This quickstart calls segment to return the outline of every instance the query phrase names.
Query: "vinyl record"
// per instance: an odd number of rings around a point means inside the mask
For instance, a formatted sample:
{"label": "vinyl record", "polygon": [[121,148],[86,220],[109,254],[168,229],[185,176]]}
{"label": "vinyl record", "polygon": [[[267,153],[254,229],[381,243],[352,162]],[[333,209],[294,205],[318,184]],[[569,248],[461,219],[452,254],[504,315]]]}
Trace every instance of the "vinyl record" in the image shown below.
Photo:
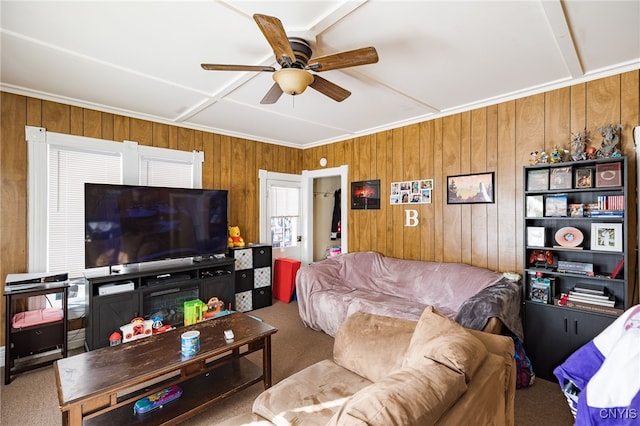
{"label": "vinyl record", "polygon": [[555,239],[558,245],[565,247],[576,247],[583,242],[583,235],[581,231],[575,228],[571,227],[565,227],[558,230],[555,235]]}

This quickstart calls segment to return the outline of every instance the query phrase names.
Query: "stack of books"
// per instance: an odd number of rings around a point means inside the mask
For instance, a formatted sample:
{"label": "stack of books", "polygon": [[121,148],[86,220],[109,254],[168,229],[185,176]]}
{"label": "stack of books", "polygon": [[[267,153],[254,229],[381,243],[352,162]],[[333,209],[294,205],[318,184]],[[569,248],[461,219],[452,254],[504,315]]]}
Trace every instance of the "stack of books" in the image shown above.
{"label": "stack of books", "polygon": [[622,309],[615,308],[616,301],[614,295],[609,292],[607,288],[589,288],[580,286],[576,286],[567,293],[563,293],[561,298],[557,304],[568,307],[591,311],[594,312],[618,315],[622,313]]}

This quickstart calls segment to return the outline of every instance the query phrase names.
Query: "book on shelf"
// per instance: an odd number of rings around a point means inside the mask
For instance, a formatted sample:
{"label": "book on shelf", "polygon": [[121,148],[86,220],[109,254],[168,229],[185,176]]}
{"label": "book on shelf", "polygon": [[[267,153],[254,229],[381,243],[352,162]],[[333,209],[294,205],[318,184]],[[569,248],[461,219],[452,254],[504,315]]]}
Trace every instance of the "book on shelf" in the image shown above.
{"label": "book on shelf", "polygon": [[568,205],[569,211],[569,216],[574,217],[583,217],[584,215],[584,204],[578,203],[573,203]]}
{"label": "book on shelf", "polygon": [[527,176],[527,191],[548,190],[549,188],[549,169],[534,169],[528,171]]}
{"label": "book on shelf", "polygon": [[602,211],[624,211],[624,195],[601,195],[597,197],[597,201],[598,209]]}
{"label": "book on shelf", "polygon": [[566,194],[558,194],[556,195],[548,195],[545,199],[545,216],[550,217],[566,217],[568,213],[568,198]]}
{"label": "book on shelf", "polygon": [[553,298],[553,294],[555,286],[555,281],[553,278],[539,277],[531,277],[530,280],[529,296],[529,300],[536,302],[545,304],[552,303]]}
{"label": "book on shelf", "polygon": [[604,210],[592,210],[590,216],[593,217],[620,217],[620,218],[624,217],[624,211]]}
{"label": "book on shelf", "polygon": [[554,298],[554,304],[558,306],[562,306],[591,312],[618,316],[624,313],[624,309],[613,307],[602,306],[593,304],[576,301],[568,300],[564,293],[560,298]]}
{"label": "book on shelf", "polygon": [[543,217],[544,199],[543,195],[538,195],[534,196],[526,196],[526,213],[527,217]]}
{"label": "book on shelf", "polygon": [[572,189],[572,166],[565,166],[563,167],[555,167],[550,169],[549,189],[553,190],[564,189]]}
{"label": "book on shelf", "polygon": [[568,300],[571,301],[590,303],[592,304],[611,307],[615,306],[615,300],[608,297],[599,296],[595,295],[589,295],[582,293],[570,291],[568,296]]}

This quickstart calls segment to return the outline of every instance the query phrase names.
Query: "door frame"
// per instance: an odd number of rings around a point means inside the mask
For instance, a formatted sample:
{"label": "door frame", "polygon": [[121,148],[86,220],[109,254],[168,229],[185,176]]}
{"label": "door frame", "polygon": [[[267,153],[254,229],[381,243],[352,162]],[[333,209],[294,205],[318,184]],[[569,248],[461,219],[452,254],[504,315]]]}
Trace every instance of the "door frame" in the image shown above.
{"label": "door frame", "polygon": [[336,167],[314,170],[302,170],[302,188],[301,192],[302,202],[302,233],[305,237],[302,242],[301,260],[304,265],[309,264],[313,262],[313,193],[313,180],[317,178],[340,176],[341,180],[341,253],[348,253],[348,247],[348,164]]}

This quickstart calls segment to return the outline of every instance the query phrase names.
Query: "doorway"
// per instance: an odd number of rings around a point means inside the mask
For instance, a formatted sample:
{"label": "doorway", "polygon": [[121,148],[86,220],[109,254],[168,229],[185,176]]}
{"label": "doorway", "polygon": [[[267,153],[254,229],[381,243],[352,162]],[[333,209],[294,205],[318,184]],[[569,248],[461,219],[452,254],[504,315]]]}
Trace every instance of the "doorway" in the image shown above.
{"label": "doorway", "polygon": [[[299,230],[295,246],[285,251],[281,247],[273,249],[273,259],[284,257],[300,260],[303,265],[312,263],[320,258],[327,246],[332,247],[339,246],[341,253],[348,253],[348,225],[347,221],[348,213],[348,165],[338,167],[309,171],[303,171],[301,175],[284,174],[259,170],[260,200],[260,241],[269,244],[273,244],[272,229],[272,213],[269,207],[269,188],[278,187],[286,187],[290,188],[300,186],[300,201]],[[314,203],[314,186],[319,187],[327,186],[333,191],[340,189],[340,216],[341,236],[340,240],[331,241],[330,224],[326,218],[321,220],[329,227],[329,234],[324,230],[315,233],[313,225],[321,219],[315,220]],[[318,245],[320,254],[314,256],[316,235],[321,241],[322,246]],[[334,200],[333,195],[327,199]],[[322,181],[326,178],[331,180]]]}
{"label": "doorway", "polygon": [[[302,264],[308,264],[325,258],[327,248],[339,248],[341,253],[348,253],[348,247],[348,166],[344,165],[338,167],[302,172],[302,184],[303,212],[309,212],[309,214],[303,214],[303,234],[310,236],[303,241],[302,252]],[[339,198],[341,207],[339,212],[341,239],[331,240],[332,219],[335,200],[335,193],[340,190]]]}

